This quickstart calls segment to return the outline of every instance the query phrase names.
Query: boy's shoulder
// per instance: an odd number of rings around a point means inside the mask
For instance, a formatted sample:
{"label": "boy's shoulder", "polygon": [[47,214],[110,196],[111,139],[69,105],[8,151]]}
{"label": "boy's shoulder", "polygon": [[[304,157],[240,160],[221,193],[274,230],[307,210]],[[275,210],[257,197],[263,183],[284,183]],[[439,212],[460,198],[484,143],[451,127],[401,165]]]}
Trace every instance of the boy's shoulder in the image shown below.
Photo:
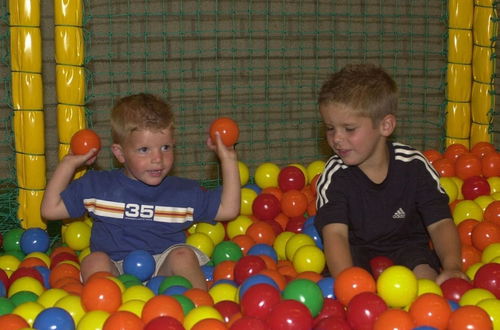
{"label": "boy's shoulder", "polygon": [[415,161],[419,162],[428,163],[428,162],[424,155],[420,151],[413,147],[402,143],[397,142],[393,142],[389,144],[391,149],[391,154],[396,161],[400,161],[404,163],[410,163]]}

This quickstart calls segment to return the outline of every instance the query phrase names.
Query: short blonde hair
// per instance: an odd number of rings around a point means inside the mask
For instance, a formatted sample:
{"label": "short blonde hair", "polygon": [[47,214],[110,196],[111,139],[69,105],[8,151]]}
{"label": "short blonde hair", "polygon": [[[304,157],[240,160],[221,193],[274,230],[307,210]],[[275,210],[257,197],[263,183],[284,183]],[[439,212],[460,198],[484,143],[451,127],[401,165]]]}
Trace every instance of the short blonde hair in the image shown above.
{"label": "short blonde hair", "polygon": [[151,94],[141,93],[121,98],[115,105],[111,113],[111,131],[113,143],[121,143],[134,131],[143,129],[157,131],[163,130],[168,128],[173,129],[174,116],[170,105],[156,96]]}
{"label": "short blonde hair", "polygon": [[332,74],[327,81],[325,81],[320,90],[318,98],[318,105],[322,106],[334,103],[342,104],[350,107],[364,116],[370,117],[375,123],[389,114],[396,115],[398,104],[398,90],[397,85],[388,73],[380,67],[370,64],[349,64],[339,71]]}

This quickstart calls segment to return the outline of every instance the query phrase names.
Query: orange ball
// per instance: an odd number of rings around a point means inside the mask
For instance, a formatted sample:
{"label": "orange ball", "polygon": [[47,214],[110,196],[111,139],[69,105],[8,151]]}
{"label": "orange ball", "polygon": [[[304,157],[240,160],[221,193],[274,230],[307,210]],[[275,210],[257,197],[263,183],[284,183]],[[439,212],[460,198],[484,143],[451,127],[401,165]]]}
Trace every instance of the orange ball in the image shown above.
{"label": "orange ball", "polygon": [[412,330],[415,326],[414,322],[409,312],[399,309],[387,309],[379,315],[374,324],[373,330],[385,330],[389,329],[406,330]]}
{"label": "orange ball", "polygon": [[481,160],[481,167],[483,176],[487,178],[491,177],[500,176],[500,153],[496,152],[491,152],[484,155]]}
{"label": "orange ball", "polygon": [[17,330],[26,328],[30,328],[30,326],[26,320],[22,317],[16,314],[5,314],[1,316],[0,317],[0,328],[2,329]]}
{"label": "orange ball", "polygon": [[70,141],[70,147],[73,154],[78,155],[83,155],[87,153],[94,148],[99,151],[101,147],[101,142],[99,137],[93,130],[89,129],[81,129],[75,133],[72,137]]}
{"label": "orange ball", "polygon": [[455,168],[454,161],[448,158],[442,158],[433,162],[433,166],[438,173],[443,177],[451,177],[455,176]]}
{"label": "orange ball", "polygon": [[475,176],[482,176],[482,166],[481,159],[476,155],[470,152],[466,152],[458,156],[455,162],[455,172],[456,176],[463,180]]}
{"label": "orange ball", "polygon": [[81,296],[82,305],[86,311],[101,310],[111,313],[115,312],[120,306],[122,302],[122,294],[119,286],[110,278],[95,278],[85,284],[82,291]]}
{"label": "orange ball", "polygon": [[265,187],[261,192],[261,194],[265,194],[264,193],[273,195],[279,200],[281,200],[283,194],[281,190],[277,187]]}
{"label": "orange ball", "polygon": [[475,154],[481,158],[482,158],[487,154],[491,152],[496,152],[494,145],[490,143],[485,141],[482,141],[477,143],[472,147],[470,151]]}
{"label": "orange ball", "polygon": [[443,155],[438,151],[434,149],[429,149],[422,152],[423,154],[426,158],[431,164],[436,160],[443,158]]}
{"label": "orange ball", "polygon": [[233,280],[234,278],[234,269],[236,262],[237,261],[229,260],[224,260],[216,265],[213,272],[213,281],[215,282],[221,280]]}
{"label": "orange ball", "polygon": [[494,223],[500,226],[500,201],[494,200],[496,201],[491,202],[486,208],[483,214],[483,220],[486,221]]}
{"label": "orange ball", "polygon": [[246,231],[246,235],[250,236],[258,244],[262,243],[267,244],[272,246],[274,242],[276,235],[274,230],[272,226],[264,221],[256,221],[248,227]]}
{"label": "orange ball", "polygon": [[466,306],[462,306],[457,309],[451,313],[448,324],[448,330],[455,330],[478,329],[493,329],[492,321],[486,311],[481,308],[477,306],[471,305]]}
{"label": "orange ball", "polygon": [[215,133],[219,132],[222,141],[226,146],[230,146],[234,145],[237,141],[239,137],[239,128],[237,124],[233,119],[226,117],[220,117],[212,122],[210,126],[210,137],[215,144],[215,140],[216,142]]}
{"label": "orange ball", "polygon": [[277,268],[275,269],[271,269],[267,268],[269,269],[263,269],[258,272],[258,274],[261,274],[270,277],[278,286],[281,292],[285,289],[287,282],[287,281],[284,275],[279,272]]}
{"label": "orange ball", "polygon": [[182,323],[184,319],[184,314],[182,306],[178,300],[173,297],[166,295],[158,295],[151,298],[145,303],[143,307],[141,316],[142,320],[145,324],[158,317],[167,316],[172,317]]}
{"label": "orange ball", "polygon": [[345,269],[339,273],[335,280],[334,288],[334,292],[337,299],[345,306],[347,306],[351,299],[356,295],[362,292],[376,292],[376,284],[375,280],[371,274],[366,270],[360,267],[350,267]]}
{"label": "orange ball", "polygon": [[441,296],[434,293],[424,293],[416,298],[410,306],[409,312],[415,322],[415,326],[430,326],[440,330],[446,329],[451,312],[452,312],[449,304],[447,300]]}
{"label": "orange ball", "polygon": [[445,150],[443,154],[443,157],[449,159],[454,162],[459,156],[469,151],[467,147],[462,144],[456,143],[448,146]]}
{"label": "orange ball", "polygon": [[212,297],[207,291],[197,288],[191,288],[183,293],[183,295],[187,297],[193,302],[196,307],[203,306],[212,306],[214,305],[214,301]]}
{"label": "orange ball", "polygon": [[472,231],[475,226],[479,223],[479,221],[475,219],[466,219],[464,220],[458,224],[457,228],[459,235],[460,240],[463,245],[472,245]]}
{"label": "orange ball", "polygon": [[500,243],[500,226],[499,226],[492,222],[486,221],[480,221],[472,230],[471,237],[472,245],[479,250],[482,251],[489,245],[493,243]]}
{"label": "orange ball", "polygon": [[256,244],[255,240],[253,238],[246,234],[242,235],[238,235],[232,238],[231,241],[232,241],[238,245],[242,251],[243,255],[246,255],[249,249]]}
{"label": "orange ball", "polygon": [[142,330],[145,325],[141,318],[140,318],[135,314],[129,311],[116,311],[109,316],[104,323],[103,330]]}
{"label": "orange ball", "polygon": [[284,192],[281,200],[281,208],[283,213],[289,217],[295,217],[303,215],[307,211],[308,201],[306,195],[300,191],[296,190],[289,190]]}
{"label": "orange ball", "polygon": [[226,330],[228,329],[223,321],[211,318],[206,318],[201,320],[194,324],[191,328],[191,330]]}
{"label": "orange ball", "polygon": [[466,271],[469,267],[481,261],[481,253],[478,249],[471,245],[463,245],[462,244],[461,249],[462,271]]}
{"label": "orange ball", "polygon": [[49,284],[54,287],[56,283],[61,279],[67,277],[80,281],[80,272],[79,268],[71,264],[62,262],[56,265],[51,271],[49,277]]}

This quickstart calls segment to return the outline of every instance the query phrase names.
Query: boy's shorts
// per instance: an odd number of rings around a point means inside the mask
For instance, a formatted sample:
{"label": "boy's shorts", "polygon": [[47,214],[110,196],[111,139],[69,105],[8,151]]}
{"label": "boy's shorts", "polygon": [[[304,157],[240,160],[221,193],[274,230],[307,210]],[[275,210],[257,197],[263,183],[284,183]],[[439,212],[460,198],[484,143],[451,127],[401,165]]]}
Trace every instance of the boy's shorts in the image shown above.
{"label": "boy's shorts", "polygon": [[[164,262],[166,258],[170,253],[170,252],[176,248],[183,247],[187,247],[191,249],[196,255],[198,259],[200,266],[204,265],[210,261],[210,258],[203,252],[197,248],[193,246],[188,244],[181,243],[177,244],[171,246],[159,254],[153,255],[156,264],[155,266],[155,270],[152,276],[156,276],[160,267]],[[123,260],[113,261],[112,261],[118,270],[120,274],[123,274]]]}
{"label": "boy's shorts", "polygon": [[395,265],[402,265],[412,270],[417,266],[421,264],[427,264],[439,273],[441,269],[440,261],[436,253],[428,245],[416,244],[409,244],[400,248],[383,251],[375,249],[372,247],[367,247],[351,246],[351,252],[354,265],[370,271],[370,260],[375,257],[380,256],[384,256],[389,258],[393,261]]}

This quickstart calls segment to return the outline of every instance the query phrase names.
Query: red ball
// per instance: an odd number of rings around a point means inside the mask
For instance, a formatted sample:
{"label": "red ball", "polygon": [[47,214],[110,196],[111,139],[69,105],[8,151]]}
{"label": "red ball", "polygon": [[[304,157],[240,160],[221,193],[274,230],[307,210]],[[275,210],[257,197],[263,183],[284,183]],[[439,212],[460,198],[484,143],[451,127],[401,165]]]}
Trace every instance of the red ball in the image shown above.
{"label": "red ball", "polygon": [[352,298],[347,307],[347,320],[349,324],[353,329],[362,330],[371,330],[376,320],[381,313],[385,311],[388,307],[384,300],[376,294],[372,292],[361,292]]}
{"label": "red ball", "polygon": [[75,133],[72,137],[70,141],[70,147],[73,154],[78,155],[83,155],[87,153],[94,148],[99,151],[101,147],[101,142],[99,137],[93,130],[89,129],[81,129]]}
{"label": "red ball", "polygon": [[315,325],[314,330],[351,330],[353,329],[346,320],[333,316],[331,317],[323,318]]}
{"label": "red ball", "polygon": [[464,180],[461,190],[465,200],[473,200],[478,197],[484,195],[490,195],[490,186],[488,182],[484,177],[478,176],[473,176]]}
{"label": "red ball", "polygon": [[485,289],[489,291],[494,294],[497,299],[500,299],[500,263],[488,263],[481,266],[477,271],[474,277],[474,281],[473,283],[476,288],[480,288]]}
{"label": "red ball", "polygon": [[379,256],[372,258],[370,261],[370,268],[371,272],[374,277],[375,281],[385,269],[395,264],[394,263],[394,262],[389,258],[385,256]]}
{"label": "red ball", "polygon": [[227,300],[223,300],[216,303],[215,303],[213,307],[220,313],[225,323],[228,323],[231,317],[235,314],[239,312],[240,312],[240,305],[237,303],[233,301]]}
{"label": "red ball", "polygon": [[148,322],[144,328],[144,330],[183,330],[185,329],[182,323],[173,317],[169,316],[160,316],[153,319],[149,322]]}
{"label": "red ball", "polygon": [[237,123],[233,119],[226,117],[220,117],[212,122],[210,126],[210,130],[209,132],[211,140],[215,143],[216,139],[215,136],[215,132],[219,132],[222,142],[227,146],[231,146],[235,144],[238,140],[239,136],[239,128]]}
{"label": "red ball", "polygon": [[277,304],[276,304],[269,314],[266,320],[270,330],[312,330],[313,320],[311,313],[304,303],[291,299],[283,299]]}
{"label": "red ball", "polygon": [[284,192],[294,189],[299,191],[303,189],[305,185],[306,179],[305,181],[305,176],[301,169],[295,166],[291,165],[287,166],[280,170],[278,177],[278,184],[280,189]]}
{"label": "red ball", "polygon": [[295,216],[297,217],[290,218],[286,225],[285,230],[288,231],[295,233],[301,233],[303,229],[304,225],[307,220],[304,216]]}
{"label": "red ball", "polygon": [[249,277],[258,273],[262,270],[266,268],[266,264],[264,260],[258,256],[254,255],[247,255],[240,258],[236,263],[234,267],[234,281],[239,285]]}
{"label": "red ball", "polygon": [[443,293],[443,297],[447,299],[458,303],[463,294],[467,291],[473,288],[473,285],[469,282],[463,279],[459,278],[450,278],[443,282],[440,287]]}
{"label": "red ball", "polygon": [[337,299],[331,298],[324,298],[323,304],[322,308],[320,312],[314,319],[314,325],[317,325],[322,319],[335,317],[336,318],[346,320],[347,317],[345,308]]}
{"label": "red ball", "polygon": [[279,290],[273,286],[269,284],[265,283],[257,283],[248,288],[243,295],[241,301],[241,311],[244,316],[250,316],[258,318],[264,320],[271,311],[273,307],[281,301],[281,294]]}
{"label": "red ball", "polygon": [[254,216],[261,220],[273,220],[277,216],[278,216],[281,211],[281,207],[280,202],[274,195],[265,193],[260,193],[254,200],[252,206],[252,211]]}
{"label": "red ball", "polygon": [[238,319],[232,323],[229,329],[232,330],[268,330],[269,328],[263,320],[250,316],[242,316],[242,317]]}

